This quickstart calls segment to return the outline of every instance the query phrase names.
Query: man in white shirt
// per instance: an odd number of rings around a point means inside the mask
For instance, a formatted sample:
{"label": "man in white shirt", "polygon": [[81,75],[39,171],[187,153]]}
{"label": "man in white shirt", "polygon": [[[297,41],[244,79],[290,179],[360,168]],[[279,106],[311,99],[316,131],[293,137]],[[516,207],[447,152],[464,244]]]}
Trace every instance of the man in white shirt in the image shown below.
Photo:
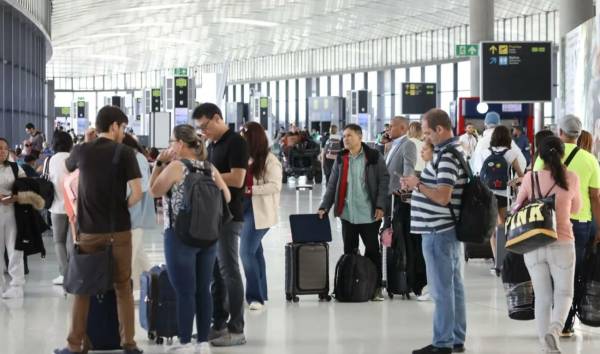
{"label": "man in white shirt", "polygon": [[[478,142],[474,152],[473,153],[470,162],[472,169],[475,174],[479,174],[482,167],[483,162],[487,156],[483,153],[490,148],[491,137],[494,130],[500,123],[501,119],[499,113],[491,111],[486,114],[484,122],[486,128]],[[526,160],[519,147],[512,140],[510,151],[516,155],[518,163],[522,171],[525,171],[527,165]]]}
{"label": "man in white shirt", "polygon": [[474,151],[477,145],[479,138],[478,133],[474,125],[470,123],[466,125],[466,132],[460,136],[459,141],[464,151],[467,158],[471,158]]}

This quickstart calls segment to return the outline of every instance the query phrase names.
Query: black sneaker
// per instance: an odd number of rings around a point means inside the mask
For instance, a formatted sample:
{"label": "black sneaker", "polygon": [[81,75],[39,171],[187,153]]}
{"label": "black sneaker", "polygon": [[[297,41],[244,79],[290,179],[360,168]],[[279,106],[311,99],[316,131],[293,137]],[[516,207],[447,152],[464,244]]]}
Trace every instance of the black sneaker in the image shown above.
{"label": "black sneaker", "polygon": [[412,354],[428,354],[432,353],[441,354],[451,354],[453,349],[449,348],[444,348],[436,347],[432,345],[429,345],[425,347],[417,350],[413,350]]}
{"label": "black sneaker", "polygon": [[465,349],[464,344],[454,344],[452,351],[454,353],[464,353],[465,351]]}

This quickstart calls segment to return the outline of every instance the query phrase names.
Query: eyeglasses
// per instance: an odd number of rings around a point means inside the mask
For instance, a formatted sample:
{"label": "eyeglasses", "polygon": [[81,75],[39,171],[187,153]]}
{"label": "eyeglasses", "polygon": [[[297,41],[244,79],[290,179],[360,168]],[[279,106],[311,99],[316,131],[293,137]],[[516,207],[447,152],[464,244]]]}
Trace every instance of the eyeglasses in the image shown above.
{"label": "eyeglasses", "polygon": [[198,127],[201,131],[205,131],[208,127],[208,126],[212,120],[208,120],[204,123],[199,125]]}

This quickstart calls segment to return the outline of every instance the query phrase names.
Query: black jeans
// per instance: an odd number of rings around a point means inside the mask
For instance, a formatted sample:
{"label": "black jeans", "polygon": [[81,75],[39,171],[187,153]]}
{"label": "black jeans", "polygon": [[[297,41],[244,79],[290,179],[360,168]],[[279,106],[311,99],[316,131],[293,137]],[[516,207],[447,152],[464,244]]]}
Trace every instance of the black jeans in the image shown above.
{"label": "black jeans", "polygon": [[382,281],[382,259],[378,236],[380,221],[367,224],[354,224],[342,219],[342,231],[344,246],[344,254],[355,254],[359,247],[359,235],[365,246],[365,256],[371,260],[376,265],[378,276],[377,283],[376,281],[377,287],[381,287]]}
{"label": "black jeans", "polygon": [[594,236],[592,232],[592,222],[581,222],[571,219],[575,241],[576,258],[575,277],[574,291],[573,304],[566,320],[564,329],[569,330],[573,328],[575,320],[576,311],[576,307],[581,297],[581,284],[582,268],[584,259],[585,251],[590,242]]}

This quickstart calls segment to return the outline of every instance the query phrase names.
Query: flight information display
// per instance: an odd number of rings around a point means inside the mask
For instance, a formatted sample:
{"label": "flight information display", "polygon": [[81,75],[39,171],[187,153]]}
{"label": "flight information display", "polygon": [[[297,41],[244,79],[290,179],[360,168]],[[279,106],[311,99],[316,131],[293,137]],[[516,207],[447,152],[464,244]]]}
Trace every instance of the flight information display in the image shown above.
{"label": "flight information display", "polygon": [[434,83],[402,83],[402,112],[405,114],[422,114],[437,106],[437,85]]}
{"label": "flight information display", "polygon": [[480,63],[481,77],[481,101],[490,102],[539,102],[552,100],[552,47],[551,42],[482,42],[481,47]]}

